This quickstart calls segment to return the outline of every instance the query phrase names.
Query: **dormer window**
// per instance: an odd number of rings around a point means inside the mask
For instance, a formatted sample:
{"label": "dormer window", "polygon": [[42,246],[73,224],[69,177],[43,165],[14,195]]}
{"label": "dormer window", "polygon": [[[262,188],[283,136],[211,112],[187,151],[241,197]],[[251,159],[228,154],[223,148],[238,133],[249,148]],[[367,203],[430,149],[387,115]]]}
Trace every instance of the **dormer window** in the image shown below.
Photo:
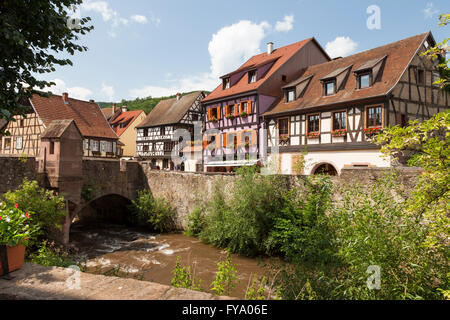
{"label": "dormer window", "polygon": [[295,99],[295,89],[291,89],[286,91],[286,102],[293,102]]}
{"label": "dormer window", "polygon": [[335,80],[332,80],[324,82],[324,90],[325,96],[327,96],[334,95],[336,92],[336,84]]}
{"label": "dormer window", "polygon": [[358,86],[358,90],[359,89],[367,88],[371,86],[371,83],[372,73],[370,72],[366,73],[364,73],[357,75]]}
{"label": "dormer window", "polygon": [[230,87],[230,78],[227,78],[223,79],[223,89],[226,90],[224,89],[229,89]]}
{"label": "dormer window", "polygon": [[255,70],[251,71],[249,71],[248,74],[249,83],[253,83],[257,81],[257,71]]}

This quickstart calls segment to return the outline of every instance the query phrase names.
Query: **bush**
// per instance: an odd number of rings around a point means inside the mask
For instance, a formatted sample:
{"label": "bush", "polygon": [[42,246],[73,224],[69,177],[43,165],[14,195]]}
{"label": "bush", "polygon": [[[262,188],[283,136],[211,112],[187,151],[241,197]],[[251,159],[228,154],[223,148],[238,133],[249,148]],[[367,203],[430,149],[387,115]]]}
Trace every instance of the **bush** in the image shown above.
{"label": "bush", "polygon": [[150,190],[146,190],[142,191],[138,191],[138,196],[136,200],[132,201],[131,209],[133,217],[133,222],[139,226],[146,227],[158,232],[168,232],[176,230],[176,211],[170,203],[164,199],[154,198]]}
{"label": "bush", "polygon": [[66,268],[76,264],[72,258],[69,252],[62,247],[56,246],[54,242],[43,241],[40,245],[38,250],[30,255],[29,258],[31,262],[37,264],[45,266],[53,266]]}
{"label": "bush", "polygon": [[67,213],[65,207],[65,201],[64,197],[55,195],[53,191],[47,190],[40,188],[37,181],[30,181],[24,178],[24,180],[17,190],[8,192],[2,196],[6,203],[11,206],[18,204],[22,211],[34,213],[32,221],[34,225],[33,227],[41,230],[41,235],[47,235],[56,229],[61,230],[64,219]]}
{"label": "bush", "polygon": [[257,173],[257,168],[243,168],[238,171],[239,176],[234,186],[229,200],[226,200],[224,192],[218,188],[214,191],[212,199],[206,206],[207,218],[206,226],[200,234],[200,238],[207,242],[217,246],[227,248],[234,253],[238,253],[249,256],[254,256],[266,253],[265,243],[271,231],[276,216],[280,214],[280,210],[283,208],[285,200],[283,194],[287,188],[280,177],[272,176],[262,176]]}
{"label": "bush", "polygon": [[192,213],[188,215],[187,220],[187,227],[185,233],[186,235],[191,236],[197,236],[202,232],[206,225],[205,208],[202,206],[198,206],[193,209]]}
{"label": "bush", "polygon": [[228,252],[226,260],[217,263],[218,269],[215,280],[211,284],[211,289],[215,294],[219,296],[224,295],[231,296],[232,292],[236,286],[238,281],[236,266],[232,263],[231,256]]}
{"label": "bush", "polygon": [[201,286],[202,281],[196,279],[194,274],[191,271],[190,267],[181,267],[181,258],[177,257],[176,265],[172,272],[174,276],[171,280],[171,284],[173,287],[182,288],[200,291],[204,291]]}

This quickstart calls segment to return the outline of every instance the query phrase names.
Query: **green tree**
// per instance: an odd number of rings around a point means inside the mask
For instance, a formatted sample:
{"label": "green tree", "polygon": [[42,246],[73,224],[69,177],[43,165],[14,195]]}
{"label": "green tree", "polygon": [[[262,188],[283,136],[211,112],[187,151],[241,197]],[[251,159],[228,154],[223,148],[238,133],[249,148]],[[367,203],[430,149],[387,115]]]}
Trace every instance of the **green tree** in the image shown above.
{"label": "green tree", "polygon": [[53,72],[56,66],[73,65],[70,59],[57,58],[56,54],[66,52],[73,56],[75,52],[87,51],[87,47],[76,44],[80,34],[84,35],[92,30],[94,26],[88,26],[89,17],[83,18],[78,21],[71,19],[69,15],[72,7],[81,4],[82,0],[6,0],[0,2],[0,119],[4,118],[9,121],[13,120],[14,115],[24,115],[25,109],[20,102],[36,93],[41,94],[36,89],[43,89],[54,84],[54,83],[36,79],[35,75]]}
{"label": "green tree", "polygon": [[428,238],[428,246],[435,247],[448,245],[448,239],[450,220],[448,213],[450,208],[450,110],[436,115],[430,119],[421,123],[417,121],[410,122],[409,126],[403,128],[398,126],[388,128],[376,138],[376,143],[382,145],[381,150],[385,155],[394,157],[407,156],[409,165],[423,168],[424,172],[420,177],[417,185],[409,199],[409,211],[418,214],[434,227]]}
{"label": "green tree", "polygon": [[[439,85],[443,91],[450,92],[450,71],[449,67],[450,63],[449,59],[446,58],[449,50],[448,42],[450,38],[446,38],[442,42],[437,44],[426,51],[422,55],[426,55],[432,59],[437,59],[439,63],[438,65],[440,74],[440,79],[434,83]],[[450,21],[450,14],[442,14],[439,18],[439,26],[446,26]]]}

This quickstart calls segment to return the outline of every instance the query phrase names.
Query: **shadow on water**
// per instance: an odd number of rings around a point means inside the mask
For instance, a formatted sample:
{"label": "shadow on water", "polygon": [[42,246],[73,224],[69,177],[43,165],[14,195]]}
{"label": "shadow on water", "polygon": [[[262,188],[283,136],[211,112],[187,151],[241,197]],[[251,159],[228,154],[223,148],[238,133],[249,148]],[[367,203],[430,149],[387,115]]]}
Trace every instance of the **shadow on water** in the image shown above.
{"label": "shadow on water", "polygon": [[[182,234],[155,234],[139,228],[102,222],[76,222],[71,229],[71,244],[77,248],[82,256],[86,256],[86,272],[99,274],[116,275],[169,285],[173,276],[172,271],[176,265],[177,257],[180,257],[183,266],[190,266],[196,278],[201,279],[203,288],[208,291],[217,271],[217,262],[225,259],[227,252],[203,243],[196,238],[186,236]],[[232,260],[236,267],[239,279],[239,283],[234,291],[233,296],[244,298],[250,278],[254,275],[262,276],[270,270],[262,265],[265,261],[243,257],[238,255],[232,255]]]}

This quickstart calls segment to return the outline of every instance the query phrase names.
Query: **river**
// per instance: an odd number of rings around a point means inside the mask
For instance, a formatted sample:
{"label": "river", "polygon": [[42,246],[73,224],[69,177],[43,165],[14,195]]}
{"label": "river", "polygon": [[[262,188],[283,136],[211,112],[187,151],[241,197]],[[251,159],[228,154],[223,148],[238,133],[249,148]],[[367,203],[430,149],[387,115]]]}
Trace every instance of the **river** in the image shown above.
{"label": "river", "polygon": [[[195,278],[202,280],[202,287],[209,292],[210,284],[215,278],[217,270],[217,262],[226,259],[226,251],[217,248],[203,243],[196,238],[178,234],[154,234],[141,229],[125,226],[104,223],[84,224],[78,222],[71,227],[71,244],[78,249],[80,254],[86,257],[86,272],[99,274],[114,275],[169,285],[173,276],[172,272],[179,256],[182,266],[190,266]],[[232,261],[236,266],[239,281],[231,296],[244,299],[251,277],[255,275],[261,276],[269,274],[269,267],[265,266],[268,260],[254,259],[232,254]]]}

